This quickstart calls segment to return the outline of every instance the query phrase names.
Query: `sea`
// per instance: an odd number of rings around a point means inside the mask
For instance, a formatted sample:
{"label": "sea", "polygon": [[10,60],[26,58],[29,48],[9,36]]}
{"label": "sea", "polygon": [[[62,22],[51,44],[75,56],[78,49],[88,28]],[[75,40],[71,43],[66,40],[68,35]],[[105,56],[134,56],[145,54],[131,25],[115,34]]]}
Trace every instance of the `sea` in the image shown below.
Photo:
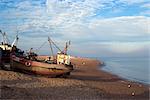
{"label": "sea", "polygon": [[96,58],[99,60],[104,62],[104,66],[100,67],[100,69],[105,71],[108,72],[109,72],[116,75],[120,77],[128,80],[137,82],[141,83],[148,84],[150,85],[150,58],[148,57],[99,57],[101,58]]}

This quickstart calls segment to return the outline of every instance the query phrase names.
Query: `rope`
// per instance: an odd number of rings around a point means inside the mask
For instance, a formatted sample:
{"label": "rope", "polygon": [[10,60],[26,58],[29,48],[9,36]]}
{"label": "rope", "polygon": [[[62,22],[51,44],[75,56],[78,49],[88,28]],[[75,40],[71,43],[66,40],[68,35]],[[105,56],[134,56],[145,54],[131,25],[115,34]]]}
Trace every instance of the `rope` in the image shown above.
{"label": "rope", "polygon": [[51,40],[51,44],[52,42],[56,48],[61,52],[62,52],[60,48],[49,38]]}
{"label": "rope", "polygon": [[37,50],[36,48],[36,52],[37,52],[46,44],[46,40]]}

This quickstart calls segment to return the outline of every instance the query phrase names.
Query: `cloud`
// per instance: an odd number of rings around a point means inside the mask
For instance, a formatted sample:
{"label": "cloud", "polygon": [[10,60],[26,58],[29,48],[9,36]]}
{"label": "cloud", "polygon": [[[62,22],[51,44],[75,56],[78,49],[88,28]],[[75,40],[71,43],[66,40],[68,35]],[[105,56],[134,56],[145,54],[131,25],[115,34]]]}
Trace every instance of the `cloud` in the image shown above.
{"label": "cloud", "polygon": [[107,41],[111,42],[116,41],[122,41],[126,42],[131,41],[129,42],[140,41],[149,41],[150,32],[148,27],[150,20],[148,17],[140,16],[123,16],[125,17],[121,17],[102,19],[93,19],[88,23],[84,23],[76,24],[72,26],[65,28],[62,29],[61,32],[62,33],[64,37],[69,38],[74,41],[78,41],[78,43],[82,42],[99,41],[104,42],[102,41]]}
{"label": "cloud", "polygon": [[143,56],[148,57],[149,55],[149,50],[150,50],[149,46],[150,42],[97,42],[93,43],[86,43],[78,45],[79,44],[73,44],[69,50],[73,54],[86,56],[101,57],[134,57],[132,56],[137,57],[141,57],[139,56],[145,57]]}
{"label": "cloud", "polygon": [[146,11],[140,13],[140,15],[150,16],[150,10],[146,10]]}
{"label": "cloud", "polygon": [[145,8],[150,8],[150,3],[147,3],[143,5],[141,6]]}
{"label": "cloud", "polygon": [[138,43],[136,42],[132,42],[118,43],[120,42],[116,43],[118,42],[108,45],[111,47],[109,47],[110,51],[118,53],[130,53],[139,51],[145,48],[146,46],[148,50],[148,48],[149,42]]}
{"label": "cloud", "polygon": [[84,20],[84,18],[85,18],[95,15],[95,10],[99,8],[98,0],[93,1],[89,0],[81,1],[80,0],[76,1],[75,2],[70,0],[66,1],[66,0],[59,2],[61,1],[55,0],[47,0],[47,4],[46,2],[47,8],[47,12],[50,17],[51,15],[52,21],[50,22],[55,24],[55,26],[62,26],[62,28],[64,24],[73,25],[71,24],[78,23]]}
{"label": "cloud", "polygon": [[148,2],[148,0],[118,0],[121,2],[129,4],[141,3]]}
{"label": "cloud", "polygon": [[[18,30],[21,36],[20,43],[21,48],[25,48],[32,47],[36,48],[45,41],[47,41],[47,36],[51,36],[55,41],[60,42],[59,46],[63,47],[64,41],[68,40],[72,40],[72,52],[79,52],[83,54],[98,54],[105,55],[109,54],[110,55],[114,53],[127,53],[140,50],[146,46],[144,44],[139,46],[138,43],[144,43],[150,40],[150,28],[148,28],[150,23],[150,18],[146,17],[146,13],[141,9],[140,14],[134,13],[133,16],[126,15],[126,16],[119,15],[118,13],[129,13],[123,9],[128,7],[128,5],[135,5],[133,4],[143,5],[143,8],[150,6],[144,2],[147,2],[143,0],[119,0],[115,1],[111,0],[46,0],[46,2],[40,1],[33,1],[25,0],[27,1],[18,0],[20,1],[15,1],[4,3],[2,0],[0,11],[1,11],[0,16],[0,28],[7,32],[10,35],[15,35],[16,31]],[[110,11],[117,16],[113,17],[110,15],[105,17],[103,14],[107,14]],[[43,53],[48,52],[48,48],[44,48]],[[126,51],[125,52],[125,47],[128,47]],[[136,41],[137,45],[133,43]],[[108,44],[103,43],[107,42]],[[121,47],[122,49],[118,48]]]}
{"label": "cloud", "polygon": [[[101,10],[107,8],[106,5],[110,5],[110,7],[111,7],[117,3],[115,1],[115,3],[111,1],[97,0],[92,1],[90,0],[86,0],[82,1],[78,0],[75,2],[71,0],[65,0],[61,2],[60,2],[57,0],[47,0],[47,3],[46,3],[48,11],[48,15],[51,16],[51,22],[50,20],[51,25],[56,27],[57,28],[56,30],[60,32],[65,36],[67,32],[67,36],[65,37],[72,37],[72,39],[77,39],[81,37],[89,39],[90,37],[95,38],[94,36],[96,36],[97,39],[98,37],[107,38],[108,36],[108,39],[114,38],[114,40],[119,40],[116,38],[124,38],[129,38],[134,36],[138,38],[135,39],[141,39],[137,37],[143,36],[142,37],[142,39],[145,38],[145,34],[147,37],[148,31],[148,25],[149,19],[148,17],[140,16],[131,16],[133,17],[128,16],[112,18],[104,19],[100,19],[96,18],[92,19],[89,19],[89,17],[93,16],[98,13],[96,13],[97,9]],[[140,1],[135,1],[131,3],[139,3],[143,2],[142,0]],[[123,0],[119,2],[126,2],[124,1]],[[129,39],[130,41],[133,39]],[[80,34],[80,37],[77,37],[79,36]]]}
{"label": "cloud", "polygon": [[102,20],[98,19],[92,20],[90,24],[90,28],[94,30],[97,30],[97,32],[111,35],[111,34],[121,36],[137,36],[146,35],[150,34],[150,32],[148,30],[148,25],[150,21],[150,18],[142,16],[125,16],[121,17],[112,18],[104,19],[100,19]]}

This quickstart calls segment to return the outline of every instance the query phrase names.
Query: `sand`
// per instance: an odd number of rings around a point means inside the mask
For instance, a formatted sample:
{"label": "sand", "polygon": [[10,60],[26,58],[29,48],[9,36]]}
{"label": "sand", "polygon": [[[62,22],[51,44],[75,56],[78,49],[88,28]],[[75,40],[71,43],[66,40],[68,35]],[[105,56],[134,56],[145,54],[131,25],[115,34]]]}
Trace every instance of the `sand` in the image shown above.
{"label": "sand", "polygon": [[149,100],[149,92],[150,86],[148,85],[143,84],[122,79],[117,76],[111,74],[100,70],[99,65],[102,63],[98,61],[86,58],[72,58],[72,62],[74,66],[74,70],[68,78],[51,78],[39,76],[25,74],[17,72],[0,70],[0,95],[0,99],[4,99],[4,100],[8,99],[23,100]]}

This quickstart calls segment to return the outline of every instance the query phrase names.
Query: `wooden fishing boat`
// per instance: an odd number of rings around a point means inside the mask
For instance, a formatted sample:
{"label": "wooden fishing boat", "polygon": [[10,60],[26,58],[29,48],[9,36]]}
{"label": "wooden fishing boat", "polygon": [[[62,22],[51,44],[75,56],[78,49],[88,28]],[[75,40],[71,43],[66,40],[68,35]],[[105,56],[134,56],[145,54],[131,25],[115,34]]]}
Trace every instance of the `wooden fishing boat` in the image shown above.
{"label": "wooden fishing boat", "polygon": [[11,45],[8,41],[8,37],[7,37],[5,32],[2,32],[0,29],[0,32],[2,35],[3,40],[0,44],[0,66],[1,68],[6,70],[10,70],[10,66],[11,56],[12,51],[18,50],[16,51],[22,51],[20,50],[15,46],[17,43],[18,37],[17,35],[13,43]]}
{"label": "wooden fishing boat", "polygon": [[[55,55],[53,54],[53,50],[51,45],[53,44],[58,48],[54,42],[49,38],[48,40],[50,44],[52,55],[53,56],[48,56],[43,60],[38,59],[38,55],[34,52],[33,53],[31,48],[30,51],[26,53],[20,49],[16,48],[18,47],[16,46],[19,38],[17,34],[16,38],[12,44],[10,46],[10,43],[7,43],[6,38],[7,38],[5,33],[3,33],[0,31],[1,32],[3,37],[3,41],[0,45],[0,66],[2,69],[9,70],[15,70],[23,72],[37,74],[42,75],[46,75],[50,77],[64,76],[69,75],[71,74],[69,73],[73,70],[73,66],[70,61],[70,57],[71,56],[67,55],[66,51],[64,52],[59,49],[60,52]],[[67,49],[68,48],[64,49],[67,50]]]}
{"label": "wooden fishing boat", "polygon": [[17,69],[18,70],[29,73],[29,72],[35,74],[46,75],[51,77],[64,76],[69,75],[72,70],[73,70],[73,66],[70,64],[71,65],[63,64],[58,64],[45,62],[37,60],[32,60],[22,57],[18,57],[14,55],[12,55],[11,68],[15,70]]}
{"label": "wooden fishing boat", "polygon": [[0,67],[5,67],[9,65],[10,67],[10,55],[11,49],[10,45],[6,44],[2,44],[4,43],[0,44]]}
{"label": "wooden fishing boat", "polygon": [[[73,69],[73,66],[70,61],[70,55],[67,55],[66,51],[65,50],[65,54],[63,51],[57,53],[56,55],[52,54],[52,55],[53,56],[48,56],[46,57],[42,60],[39,59],[38,57],[39,57],[36,53],[32,51],[32,47],[27,54],[20,55],[16,55],[17,52],[12,53],[11,58],[11,69],[16,70],[17,70],[29,73],[37,74],[41,75],[45,75],[51,77],[63,76],[70,75],[70,73]],[[47,40],[49,40],[50,46],[52,51],[51,51],[53,54],[52,43],[54,44],[50,38]],[[55,43],[55,45],[58,49],[58,45],[57,47]],[[67,45],[65,48],[68,47]],[[66,50],[68,49],[64,49]]]}

